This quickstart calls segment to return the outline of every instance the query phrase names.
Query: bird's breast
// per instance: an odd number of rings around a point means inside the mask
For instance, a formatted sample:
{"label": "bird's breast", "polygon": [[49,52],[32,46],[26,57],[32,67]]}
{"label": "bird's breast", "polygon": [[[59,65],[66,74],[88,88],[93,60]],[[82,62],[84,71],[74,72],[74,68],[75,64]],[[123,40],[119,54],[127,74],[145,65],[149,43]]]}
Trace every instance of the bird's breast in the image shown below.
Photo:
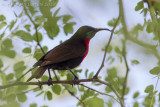
{"label": "bird's breast", "polygon": [[87,37],[84,41],[86,47],[86,51],[83,57],[82,62],[87,55],[89,50],[89,45],[90,39],[88,38]]}

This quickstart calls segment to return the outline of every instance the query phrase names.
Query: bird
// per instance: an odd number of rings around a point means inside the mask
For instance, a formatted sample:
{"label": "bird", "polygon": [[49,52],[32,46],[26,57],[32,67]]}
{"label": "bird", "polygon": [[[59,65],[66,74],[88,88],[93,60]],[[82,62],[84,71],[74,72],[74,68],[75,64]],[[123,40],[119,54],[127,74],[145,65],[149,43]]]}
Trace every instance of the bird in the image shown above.
{"label": "bird", "polygon": [[45,71],[48,70],[49,76],[48,83],[49,85],[52,80],[50,72],[50,69],[57,70],[66,70],[70,71],[73,75],[74,76],[74,80],[78,80],[78,77],[73,73],[71,69],[75,68],[76,67],[81,64],[81,63],[87,55],[89,50],[89,46],[90,40],[94,37],[96,33],[102,30],[106,30],[110,31],[109,29],[105,28],[96,28],[89,26],[81,26],[72,37],[59,45],[55,47],[42,56],[33,66],[34,67],[39,67],[27,81],[28,82],[34,78],[38,79],[42,77]]}

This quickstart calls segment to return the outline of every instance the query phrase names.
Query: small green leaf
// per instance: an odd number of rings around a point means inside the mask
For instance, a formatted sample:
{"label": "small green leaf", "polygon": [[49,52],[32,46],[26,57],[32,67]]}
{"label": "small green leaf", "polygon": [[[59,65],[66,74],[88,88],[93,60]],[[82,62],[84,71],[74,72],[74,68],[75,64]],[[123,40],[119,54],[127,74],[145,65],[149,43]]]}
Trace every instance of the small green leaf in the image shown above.
{"label": "small green leaf", "polygon": [[132,62],[131,60],[132,64],[139,64],[139,61],[137,60],[132,60]]}
{"label": "small green leaf", "polygon": [[48,100],[52,100],[52,93],[49,91],[47,91],[47,98]]}
{"label": "small green leaf", "polygon": [[4,67],[3,66],[3,62],[0,58],[0,68]]}
{"label": "small green leaf", "polygon": [[37,107],[37,104],[35,103],[31,104],[30,103],[30,107]]}
{"label": "small green leaf", "polygon": [[133,96],[134,99],[138,97],[139,96],[139,92],[135,92]]}
{"label": "small green leaf", "polygon": [[18,101],[21,102],[25,102],[27,100],[27,96],[24,94],[19,94],[18,96],[17,94]]}
{"label": "small green leaf", "polygon": [[154,86],[153,85],[149,85],[149,87],[148,85],[144,91],[146,93],[152,93],[154,88]]}
{"label": "small green leaf", "polygon": [[138,11],[144,8],[144,6],[143,1],[139,1],[141,2],[138,2],[136,8],[135,6],[135,11]]}
{"label": "small green leaf", "polygon": [[113,78],[117,77],[117,72],[116,68],[112,67],[114,68],[111,68],[107,70],[109,72],[107,72],[109,77]]}
{"label": "small green leaf", "polygon": [[119,48],[120,47],[115,47],[115,52],[119,54],[121,54],[121,52]]}
{"label": "small green leaf", "polygon": [[14,74],[12,73],[8,74],[6,77],[7,81],[12,80],[14,78]]}
{"label": "small green leaf", "polygon": [[73,30],[73,25],[77,24],[74,22],[69,22],[71,23],[66,23],[63,27],[64,31],[66,35],[69,33],[73,33],[74,29]]}
{"label": "small green leaf", "polygon": [[89,78],[93,78],[94,71],[93,73],[92,71],[89,75]]}
{"label": "small green leaf", "polygon": [[14,71],[16,72],[20,72],[24,71],[27,67],[24,65],[24,61],[20,61],[14,64]]}
{"label": "small green leaf", "polygon": [[17,21],[18,20],[14,21],[15,20],[11,21],[11,23],[9,27],[10,30],[12,30],[12,29]]}
{"label": "small green leaf", "polygon": [[85,76],[87,79],[88,73],[88,68],[85,72]]}
{"label": "small green leaf", "polygon": [[108,22],[108,25],[113,27],[115,24],[117,20],[117,18],[114,18]]}
{"label": "small green leaf", "polygon": [[31,31],[30,30],[31,25],[29,24],[28,24],[23,27],[25,27],[27,31]]}
{"label": "small green leaf", "polygon": [[9,49],[13,47],[12,42],[12,40],[7,38],[8,39],[3,40],[1,45],[3,49],[6,49],[4,50]]}
{"label": "small green leaf", "polygon": [[63,23],[67,23],[69,20],[73,18],[71,15],[64,15],[63,18]]}
{"label": "small green leaf", "polygon": [[160,72],[160,67],[154,67],[154,68],[150,70],[150,73],[153,75],[158,75]]}
{"label": "small green leaf", "polygon": [[133,106],[134,107],[139,107],[139,103],[137,102],[135,102]]}
{"label": "small green leaf", "polygon": [[61,89],[60,85],[53,85],[52,88],[52,90],[55,94],[60,95],[61,91]]}
{"label": "small green leaf", "polygon": [[13,50],[6,50],[2,51],[2,54],[10,58],[14,58],[16,56],[16,52]]}
{"label": "small green leaf", "polygon": [[35,57],[38,61],[44,54],[41,52],[36,52],[34,55],[34,59]]}
{"label": "small green leaf", "polygon": [[25,53],[31,53],[31,48],[29,47],[27,47],[23,49],[22,52]]}
{"label": "small green leaf", "polygon": [[146,31],[149,33],[152,33],[154,30],[154,24],[152,22],[148,22],[147,25]]}
{"label": "small green leaf", "polygon": [[1,29],[7,25],[7,23],[5,22],[1,22],[0,25],[0,29]]}
{"label": "small green leaf", "polygon": [[32,42],[33,40],[32,36],[30,35],[31,34],[22,30],[20,30],[18,31],[14,34],[18,36],[23,40],[28,42]]}
{"label": "small green leaf", "polygon": [[96,97],[92,97],[92,98],[86,100],[85,102],[87,106],[88,107],[104,107],[104,100],[100,98]]}
{"label": "small green leaf", "polygon": [[9,102],[15,101],[16,99],[16,95],[15,94],[11,94],[7,96],[6,100]]}
{"label": "small green leaf", "polygon": [[48,81],[49,77],[45,75],[43,75],[41,79],[43,81]]}
{"label": "small green leaf", "polygon": [[[33,36],[33,41],[34,39],[37,43],[37,39],[39,39],[39,42],[41,42],[43,38],[41,33],[39,31],[37,36],[35,33]],[[37,37],[38,37],[39,38],[37,38]]]}
{"label": "small green leaf", "polygon": [[0,21],[2,21],[6,20],[6,17],[4,15],[0,15]]}
{"label": "small green leaf", "polygon": [[55,12],[53,16],[56,17],[58,13],[61,8],[58,8]]}

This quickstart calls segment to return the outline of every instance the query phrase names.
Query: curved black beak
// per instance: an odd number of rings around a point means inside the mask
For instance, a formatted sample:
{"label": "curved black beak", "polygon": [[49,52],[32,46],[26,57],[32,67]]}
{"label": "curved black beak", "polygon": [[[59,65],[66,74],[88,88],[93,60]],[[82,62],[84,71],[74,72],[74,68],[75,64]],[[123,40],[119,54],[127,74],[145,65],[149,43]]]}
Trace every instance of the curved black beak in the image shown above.
{"label": "curved black beak", "polygon": [[97,32],[102,30],[106,30],[111,32],[112,30],[105,28],[96,28],[95,31]]}

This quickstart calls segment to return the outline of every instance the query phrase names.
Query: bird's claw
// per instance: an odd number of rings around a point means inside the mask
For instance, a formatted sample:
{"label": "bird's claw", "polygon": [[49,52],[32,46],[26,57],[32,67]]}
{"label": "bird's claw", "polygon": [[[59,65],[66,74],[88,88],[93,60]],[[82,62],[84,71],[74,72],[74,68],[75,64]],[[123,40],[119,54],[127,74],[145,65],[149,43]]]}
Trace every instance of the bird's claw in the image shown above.
{"label": "bird's claw", "polygon": [[73,81],[72,88],[74,84],[75,85],[79,84],[79,80],[78,82],[79,78],[77,77],[75,77]]}
{"label": "bird's claw", "polygon": [[48,81],[48,86],[53,85],[52,82],[52,78],[49,78]]}

